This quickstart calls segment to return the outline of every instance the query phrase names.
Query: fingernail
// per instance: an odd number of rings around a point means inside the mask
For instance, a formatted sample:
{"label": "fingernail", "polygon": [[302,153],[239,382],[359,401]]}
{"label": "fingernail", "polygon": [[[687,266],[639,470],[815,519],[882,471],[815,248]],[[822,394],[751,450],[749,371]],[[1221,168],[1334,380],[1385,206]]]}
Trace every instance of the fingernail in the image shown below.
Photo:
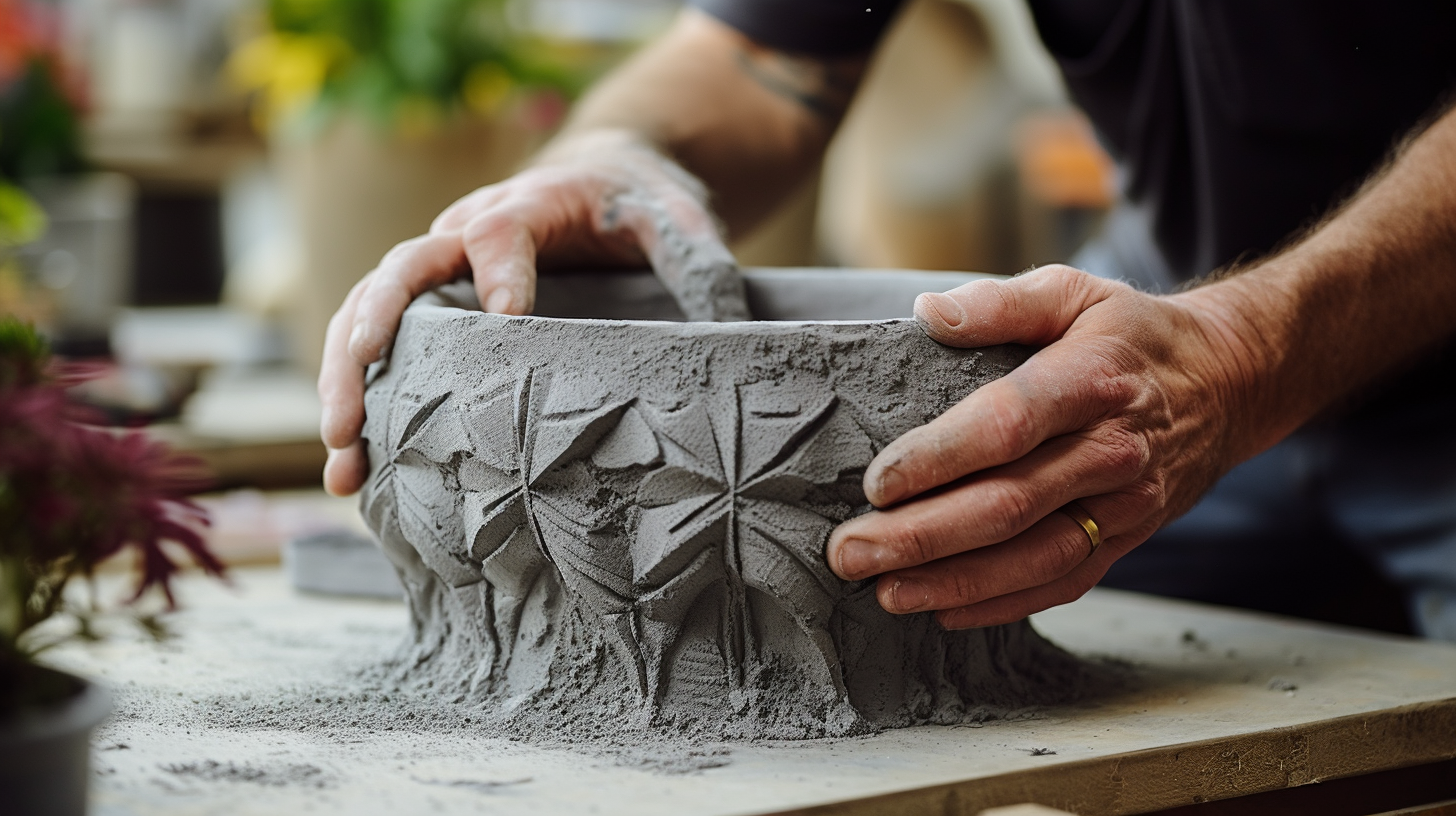
{"label": "fingernail", "polygon": [[894,503],[903,497],[907,489],[906,481],[902,473],[896,467],[888,466],[881,469],[877,476],[875,486],[876,499],[873,503],[877,506],[883,507]]}
{"label": "fingernail", "polygon": [[507,289],[503,287],[498,288],[489,295],[484,309],[488,312],[500,314],[508,314],[512,305],[513,297],[511,292]]}
{"label": "fingernail", "polygon": [[356,323],[351,333],[348,347],[352,356],[362,360],[371,350],[364,347],[370,345],[376,334],[372,325],[364,322]]}
{"label": "fingernail", "polygon": [[913,612],[926,608],[929,604],[929,592],[925,584],[915,578],[897,578],[891,586],[889,594],[890,606],[886,611],[897,612]]}
{"label": "fingernail", "polygon": [[966,313],[954,299],[944,294],[936,293],[926,293],[921,295],[927,311],[948,328],[955,329],[966,321]]}
{"label": "fingernail", "polygon": [[341,494],[335,491],[335,479],[331,478],[332,471],[334,470],[336,461],[340,453],[338,450],[330,448],[327,453],[327,458],[321,475],[323,484],[325,489],[329,494],[337,496]]}
{"label": "fingernail", "polygon": [[843,577],[849,580],[856,580],[881,572],[879,547],[870,541],[857,538],[847,538],[841,541],[836,553],[837,572]]}

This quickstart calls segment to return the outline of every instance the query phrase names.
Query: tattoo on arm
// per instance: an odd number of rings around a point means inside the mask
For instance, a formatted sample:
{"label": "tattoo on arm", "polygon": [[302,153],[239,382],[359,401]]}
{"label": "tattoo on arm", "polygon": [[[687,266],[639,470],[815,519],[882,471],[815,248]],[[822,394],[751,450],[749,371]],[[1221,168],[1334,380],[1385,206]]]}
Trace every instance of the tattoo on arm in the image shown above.
{"label": "tattoo on arm", "polygon": [[865,70],[867,59],[863,57],[843,59],[823,59],[795,56],[767,49],[741,48],[737,53],[737,61],[744,72],[759,85],[775,94],[798,104],[827,121],[839,121],[851,101]]}

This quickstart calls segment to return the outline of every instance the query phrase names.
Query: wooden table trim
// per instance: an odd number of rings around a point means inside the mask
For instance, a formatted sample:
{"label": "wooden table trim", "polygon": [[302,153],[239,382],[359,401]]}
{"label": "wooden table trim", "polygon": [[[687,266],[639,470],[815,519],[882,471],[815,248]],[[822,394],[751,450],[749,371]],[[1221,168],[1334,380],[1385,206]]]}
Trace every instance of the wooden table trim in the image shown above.
{"label": "wooden table trim", "polygon": [[1456,696],[1446,699],[1247,734],[1057,764],[1048,767],[773,813],[812,816],[974,816],[986,808],[1032,802],[1086,816],[1122,816],[1229,798],[1456,758]]}

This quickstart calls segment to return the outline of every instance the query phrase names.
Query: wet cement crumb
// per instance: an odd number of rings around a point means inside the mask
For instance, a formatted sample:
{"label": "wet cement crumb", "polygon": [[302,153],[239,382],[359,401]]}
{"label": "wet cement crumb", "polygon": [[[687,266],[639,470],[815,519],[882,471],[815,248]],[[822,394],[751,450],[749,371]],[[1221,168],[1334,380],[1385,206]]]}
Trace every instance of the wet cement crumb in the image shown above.
{"label": "wet cement crumb", "polygon": [[1269,690],[1286,692],[1292,692],[1298,689],[1298,685],[1292,681],[1279,677],[1274,677],[1269,680],[1267,687]]}
{"label": "wet cement crumb", "polygon": [[173,775],[210,782],[238,782],[273,787],[300,786],[318,788],[328,787],[330,782],[321,768],[310,764],[286,764],[274,766],[260,766],[249,763],[219,762],[214,759],[194,762],[176,763],[159,766],[161,770]]}
{"label": "wet cement crumb", "polygon": [[1185,629],[1181,635],[1180,641],[1185,647],[1200,651],[1207,651],[1209,647],[1209,643],[1205,640],[1201,639],[1195,629]]}
{"label": "wet cement crumb", "polygon": [[468,789],[479,793],[494,794],[504,789],[533,782],[534,777],[525,777],[507,780],[476,780],[462,779],[448,780],[411,777],[416,782],[427,785]]}

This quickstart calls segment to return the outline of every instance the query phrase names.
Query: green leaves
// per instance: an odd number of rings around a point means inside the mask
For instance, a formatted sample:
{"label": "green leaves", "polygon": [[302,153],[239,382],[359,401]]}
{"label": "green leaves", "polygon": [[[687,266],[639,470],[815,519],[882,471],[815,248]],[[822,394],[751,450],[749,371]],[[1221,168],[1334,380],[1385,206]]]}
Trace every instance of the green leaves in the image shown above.
{"label": "green leaves", "polygon": [[[347,110],[362,113],[379,124],[413,127],[423,120],[436,119],[464,107],[487,115],[498,102],[482,91],[483,70],[508,81],[501,88],[535,87],[573,94],[585,83],[569,67],[543,56],[547,52],[530,38],[512,30],[505,13],[506,0],[271,0],[270,19],[278,35],[339,43],[343,52],[330,59],[328,72],[319,88],[315,108],[325,111]],[[492,104],[480,105],[481,97]]]}
{"label": "green leaves", "polygon": [[[30,325],[11,316],[0,316],[0,394],[15,388],[34,386],[41,381],[49,358],[49,350],[44,340]],[[0,198],[3,198],[4,183],[0,181]]]}
{"label": "green leaves", "polygon": [[6,250],[30,243],[43,235],[47,226],[47,218],[44,212],[31,196],[20,188],[0,179],[0,250]]}

